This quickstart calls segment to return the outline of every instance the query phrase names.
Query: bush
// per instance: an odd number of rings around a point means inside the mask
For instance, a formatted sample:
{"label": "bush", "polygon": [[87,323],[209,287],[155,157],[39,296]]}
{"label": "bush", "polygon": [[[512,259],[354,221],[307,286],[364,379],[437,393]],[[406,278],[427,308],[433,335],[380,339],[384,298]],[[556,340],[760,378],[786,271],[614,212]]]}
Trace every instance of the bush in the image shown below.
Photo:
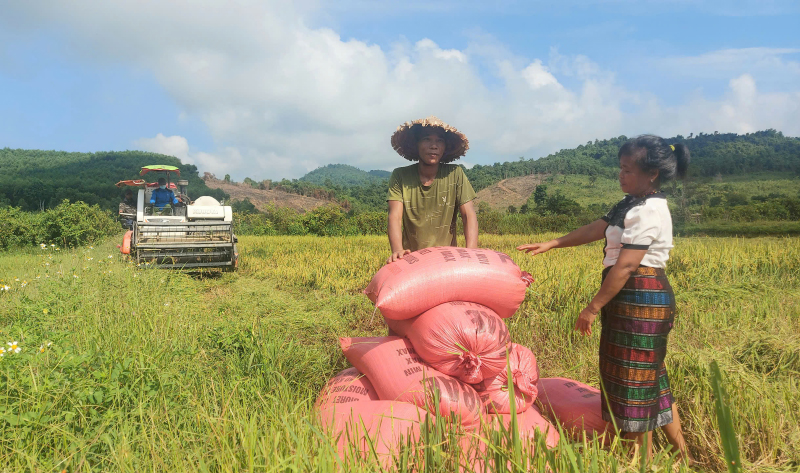
{"label": "bush", "polygon": [[277,232],[273,223],[265,214],[255,213],[234,213],[233,218],[234,233],[238,235],[265,236],[276,235]]}
{"label": "bush", "polygon": [[388,227],[388,216],[387,212],[373,212],[365,212],[354,215],[351,219],[353,224],[360,234],[365,235],[378,235],[387,233]]}
{"label": "bush", "polygon": [[72,247],[95,242],[107,236],[117,234],[120,230],[120,225],[110,213],[101,209],[98,205],[90,206],[83,202],[71,203],[65,200],[56,207],[40,212],[24,212],[17,208],[6,208],[0,209],[0,248],[5,249],[21,246],[35,245],[40,243],[55,244],[67,247]]}
{"label": "bush", "polygon": [[325,205],[316,208],[305,214],[301,220],[308,233],[320,236],[342,236],[356,234],[357,230],[349,224],[347,216],[340,206],[333,205]]}

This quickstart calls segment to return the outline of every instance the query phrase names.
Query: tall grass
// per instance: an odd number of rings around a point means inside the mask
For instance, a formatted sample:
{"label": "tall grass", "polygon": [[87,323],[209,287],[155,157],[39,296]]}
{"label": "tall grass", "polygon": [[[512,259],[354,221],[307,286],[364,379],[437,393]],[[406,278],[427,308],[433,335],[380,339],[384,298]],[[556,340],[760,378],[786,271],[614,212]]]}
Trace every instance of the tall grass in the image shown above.
{"label": "tall grass", "polygon": [[[338,348],[337,337],[380,335],[386,330],[361,290],[388,255],[385,237],[240,237],[241,268],[238,273],[207,276],[138,268],[120,260],[114,242],[74,250],[34,249],[0,255],[0,301],[0,342],[18,341],[23,351],[0,357],[0,471],[375,471],[374,459],[361,459],[344,468],[338,464],[333,441],[322,433],[312,414],[313,400],[328,378],[347,365]],[[800,308],[800,240],[793,238],[678,238],[667,270],[677,296],[678,314],[666,361],[691,453],[702,470],[718,471],[727,469],[709,363],[718,362],[744,471],[796,470],[800,456]],[[598,385],[597,351],[599,332],[587,339],[572,332],[575,318],[599,286],[601,246],[593,245],[528,257],[512,250],[518,244],[553,237],[550,233],[527,237],[482,235],[479,244],[507,252],[536,279],[519,313],[507,321],[514,341],[532,348],[544,376],[565,376]],[[491,439],[492,471],[519,460],[535,471],[548,466],[555,471],[640,471],[621,444],[606,450],[592,441],[572,443],[565,437],[553,452],[529,443],[516,447],[507,433],[486,431],[478,435]],[[437,472],[480,465],[466,461],[447,430],[404,452],[407,466]],[[667,468],[671,461],[662,434],[656,434],[655,468]],[[421,448],[429,462],[409,464]]]}

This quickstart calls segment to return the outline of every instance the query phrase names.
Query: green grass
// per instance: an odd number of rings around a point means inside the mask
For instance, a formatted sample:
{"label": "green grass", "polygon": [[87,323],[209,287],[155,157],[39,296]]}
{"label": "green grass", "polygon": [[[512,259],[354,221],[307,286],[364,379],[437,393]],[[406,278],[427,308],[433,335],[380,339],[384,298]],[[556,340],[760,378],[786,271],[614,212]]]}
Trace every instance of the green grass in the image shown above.
{"label": "green grass", "polygon": [[[331,441],[321,434],[311,412],[314,399],[328,378],[347,365],[338,347],[338,336],[380,335],[386,331],[367,299],[360,292],[388,255],[385,237],[241,237],[241,271],[209,277],[135,267],[120,260],[114,242],[73,250],[30,250],[0,254],[0,285],[11,288],[0,293],[0,342],[19,341],[23,351],[0,357],[0,471],[333,471],[335,463]],[[729,402],[730,423],[745,471],[793,471],[800,465],[800,277],[800,238],[698,238],[678,238],[668,269],[678,300],[678,316],[666,360],[690,449],[701,470],[719,471],[726,468],[721,431],[717,421],[710,363],[718,362]],[[597,351],[599,332],[587,339],[571,331],[576,316],[598,288],[602,250],[598,244],[553,252],[532,258],[512,251],[517,244],[553,237],[549,234],[529,237],[481,235],[480,244],[510,253],[519,264],[536,278],[519,313],[508,321],[513,340],[534,350],[543,376],[565,376],[598,385]],[[535,471],[547,462],[555,471],[639,471],[619,445],[607,451],[594,444],[570,444],[566,439],[552,452],[513,445],[509,436],[489,434],[498,462],[529,462]],[[428,462],[420,466],[413,448],[404,458],[423,471],[452,471],[459,460],[449,434],[433,430],[421,451]],[[668,468],[663,436],[658,433],[655,466]],[[341,470],[375,471],[368,461]]]}
{"label": "green grass", "polygon": [[[754,196],[767,196],[771,194],[782,194],[788,197],[797,197],[800,193],[800,180],[796,177],[788,177],[782,173],[756,173],[758,174],[726,176],[719,178],[696,178],[692,179],[693,192],[705,194],[712,197],[732,192],[740,194],[749,199]],[[624,195],[620,189],[618,180],[598,176],[593,184],[589,176],[583,175],[555,175],[548,178],[545,182],[548,195],[552,195],[558,190],[567,197],[576,201],[583,207],[598,203],[605,204],[612,204],[618,202]],[[666,186],[671,189],[671,183]],[[532,200],[528,205],[533,205]],[[678,189],[682,184],[678,183]]]}
{"label": "green grass", "polygon": [[[587,207],[592,204],[608,204],[612,205],[620,200],[624,197],[624,193],[620,190],[620,186],[617,179],[611,179],[604,177],[597,177],[594,183],[590,177],[585,175],[553,175],[547,179],[544,183],[547,187],[547,195],[553,195],[559,191],[568,198],[576,201],[583,207]],[[532,198],[528,202],[529,206],[534,205]]]}

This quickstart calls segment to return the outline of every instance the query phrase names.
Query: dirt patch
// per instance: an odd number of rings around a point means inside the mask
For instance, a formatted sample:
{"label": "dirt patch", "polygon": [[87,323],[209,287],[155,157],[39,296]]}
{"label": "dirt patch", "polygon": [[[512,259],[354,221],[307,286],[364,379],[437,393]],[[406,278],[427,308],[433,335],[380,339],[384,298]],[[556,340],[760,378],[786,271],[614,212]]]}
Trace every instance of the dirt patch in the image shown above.
{"label": "dirt patch", "polygon": [[220,189],[230,195],[232,200],[243,201],[246,197],[260,211],[264,211],[271,205],[278,207],[288,207],[301,212],[305,212],[314,208],[332,203],[324,200],[275,190],[263,190],[254,188],[247,184],[233,183],[227,182],[223,180],[209,178],[204,180],[208,187],[213,188]]}
{"label": "dirt patch", "polygon": [[479,191],[475,200],[476,205],[481,202],[487,202],[492,208],[499,209],[505,209],[512,205],[518,208],[527,202],[529,198],[536,188],[548,176],[539,174],[523,176],[505,179],[494,185]]}

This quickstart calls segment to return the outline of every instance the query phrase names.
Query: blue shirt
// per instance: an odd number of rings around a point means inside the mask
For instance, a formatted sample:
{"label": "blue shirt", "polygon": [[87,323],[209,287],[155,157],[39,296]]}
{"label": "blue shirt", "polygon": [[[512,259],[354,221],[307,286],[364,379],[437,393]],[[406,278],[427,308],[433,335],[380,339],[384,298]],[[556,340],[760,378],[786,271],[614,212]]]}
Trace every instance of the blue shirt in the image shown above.
{"label": "blue shirt", "polygon": [[150,202],[151,204],[155,204],[156,207],[161,208],[170,203],[174,204],[178,204],[178,200],[170,189],[164,189],[158,188],[152,191]]}

